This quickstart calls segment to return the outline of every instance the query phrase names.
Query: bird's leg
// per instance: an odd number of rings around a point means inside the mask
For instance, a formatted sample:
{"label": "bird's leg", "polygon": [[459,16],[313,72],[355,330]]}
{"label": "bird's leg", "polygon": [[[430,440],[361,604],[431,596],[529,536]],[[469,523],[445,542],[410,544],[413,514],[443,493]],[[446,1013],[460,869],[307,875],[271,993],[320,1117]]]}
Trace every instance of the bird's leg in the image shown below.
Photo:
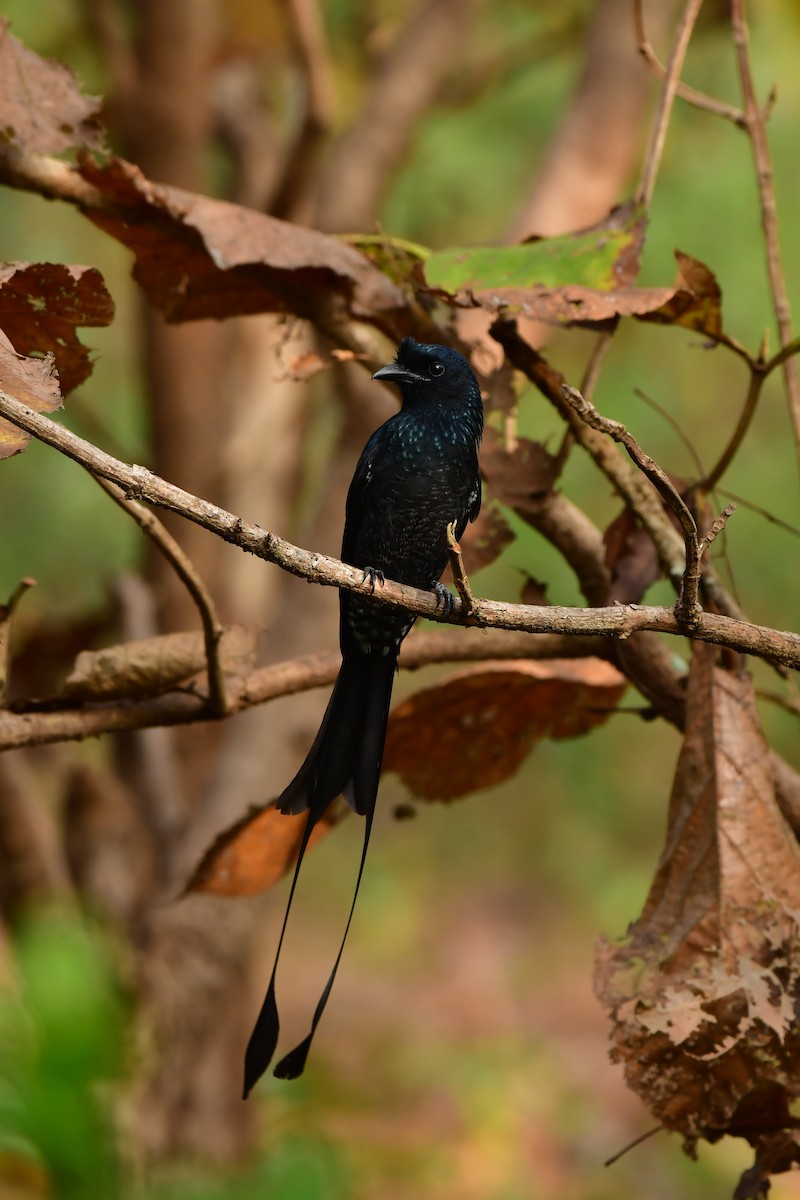
{"label": "bird's leg", "polygon": [[455,603],[455,598],[450,590],[443,584],[437,581],[433,586],[433,591],[436,597],[436,605],[437,609],[441,606],[445,617],[449,617],[453,610]]}
{"label": "bird's leg", "polygon": [[372,593],[375,593],[376,582],[383,586],[385,582],[385,573],[381,570],[371,567],[365,567],[362,576],[360,583],[362,585],[369,581],[371,586]]}

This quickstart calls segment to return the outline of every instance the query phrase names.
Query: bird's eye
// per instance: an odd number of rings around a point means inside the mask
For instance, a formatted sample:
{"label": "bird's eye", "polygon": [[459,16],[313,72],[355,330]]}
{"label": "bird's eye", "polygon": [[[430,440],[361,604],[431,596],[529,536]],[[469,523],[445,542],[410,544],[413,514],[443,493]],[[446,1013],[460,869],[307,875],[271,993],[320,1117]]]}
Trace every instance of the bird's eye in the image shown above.
{"label": "bird's eye", "polygon": [[445,368],[444,364],[440,361],[436,360],[430,364],[429,373],[432,377],[438,377],[444,374]]}

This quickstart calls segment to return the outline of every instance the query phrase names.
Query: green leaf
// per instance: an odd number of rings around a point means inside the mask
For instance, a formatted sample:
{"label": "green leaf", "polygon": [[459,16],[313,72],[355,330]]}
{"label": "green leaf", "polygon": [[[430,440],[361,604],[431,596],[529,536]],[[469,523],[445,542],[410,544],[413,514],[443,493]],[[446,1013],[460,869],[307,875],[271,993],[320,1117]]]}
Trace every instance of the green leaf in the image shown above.
{"label": "green leaf", "polygon": [[541,239],[505,247],[456,248],[433,254],[424,265],[428,284],[451,294],[467,289],[476,292],[494,288],[530,288],[537,285],[552,288],[574,285],[582,285],[602,290],[608,290],[634,282],[638,267],[638,255],[644,232],[644,225],[640,214],[631,208],[611,214],[603,227]]}

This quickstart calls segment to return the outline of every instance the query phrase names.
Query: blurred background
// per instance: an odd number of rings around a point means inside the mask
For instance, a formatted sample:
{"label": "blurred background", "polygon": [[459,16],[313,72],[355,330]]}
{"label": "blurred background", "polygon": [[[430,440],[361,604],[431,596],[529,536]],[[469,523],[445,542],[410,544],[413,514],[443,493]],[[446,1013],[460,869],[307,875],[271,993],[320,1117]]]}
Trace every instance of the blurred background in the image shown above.
{"label": "blurred background", "polygon": [[[24,983],[24,1007],[11,987],[0,1007],[0,1198],[47,1195],[525,1200],[632,1196],[656,1200],[727,1195],[752,1158],[746,1145],[703,1146],[695,1164],[662,1132],[608,1168],[602,1164],[653,1123],[607,1056],[607,1021],[591,990],[596,935],[621,936],[641,909],[659,855],[679,734],[624,711],[583,740],[541,743],[514,781],[456,804],[421,807],[411,822],[392,819],[404,790],[388,775],[352,937],[307,1073],[294,1085],[267,1078],[246,1105],[239,1100],[242,1051],[261,999],[286,898],[286,884],[259,900],[176,899],[188,872],[216,832],[278,791],[305,752],[326,700],[310,692],[199,730],[159,730],[0,756],[0,976]],[[2,14],[31,49],[72,65],[90,93],[103,94],[111,146],[154,179],[233,200],[329,232],[384,231],[434,248],[515,240],[588,226],[633,192],[658,86],[637,56],[629,0],[325,0],[3,0]],[[92,264],[101,270],[118,308],[114,324],[82,335],[96,352],[95,370],[59,418],[82,436],[302,545],[338,554],[345,488],[366,435],[388,415],[385,395],[351,365],[298,381],[289,367],[311,343],[303,325],[268,315],[168,328],[135,289],[128,252],[66,206],[0,189],[0,259]],[[130,522],[72,462],[36,443],[0,467],[0,601],[27,575],[37,579],[15,626],[13,690],[21,696],[52,692],[79,649],[198,625],[194,607]],[[670,284],[676,247],[710,264],[722,285],[725,328],[754,351],[773,326],[750,145],[734,125],[677,102],[652,206],[641,283]],[[624,421],[665,470],[691,479],[720,455],[743,403],[748,378],[739,361],[685,331],[629,323],[615,337],[594,398],[601,411]],[[796,627],[797,537],[771,518],[798,525],[797,466],[778,371],[767,384],[752,431],[723,485],[744,500],[714,553],[750,619],[779,628]],[[336,645],[337,597],[247,557],[191,525],[169,525],[212,589],[223,619],[261,630],[264,663]],[[287,1046],[303,1032],[341,929],[356,868],[360,828],[347,821],[309,857],[279,983]],[[797,146],[800,10],[795,0],[751,3],[752,59],[760,97],[779,87],[769,126],[790,297],[800,304]],[[527,574],[545,582],[550,602],[579,603],[577,585],[556,553],[510,515],[517,539],[473,584],[480,594],[516,601]],[[738,100],[727,3],[706,3],[687,58],[686,80],[712,95]],[[588,459],[573,453],[561,486],[605,528],[620,506]],[[592,347],[592,334],[546,333],[548,358],[577,383]],[[520,432],[557,447],[562,431],[552,409],[532,390],[520,398]],[[797,766],[797,715],[766,699],[761,714],[770,742]],[[670,0],[645,4],[650,37],[664,60],[679,8]],[[398,680],[399,698],[442,674],[434,668]],[[776,1200],[800,1194],[793,1176],[773,1182]],[[762,691],[779,692],[773,673],[754,667]],[[670,602],[662,584],[647,599]]]}

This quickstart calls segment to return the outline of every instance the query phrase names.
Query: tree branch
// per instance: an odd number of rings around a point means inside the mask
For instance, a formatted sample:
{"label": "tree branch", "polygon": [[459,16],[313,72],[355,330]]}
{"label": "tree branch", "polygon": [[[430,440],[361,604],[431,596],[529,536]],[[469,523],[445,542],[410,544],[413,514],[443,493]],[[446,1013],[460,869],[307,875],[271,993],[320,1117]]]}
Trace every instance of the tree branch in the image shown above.
{"label": "tree branch", "polygon": [[[748,50],[749,34],[745,17],[744,0],[731,0],[731,24],[743,98],[746,127],[751,144],[755,167],[763,231],[766,245],[767,267],[775,315],[782,349],[787,349],[794,342],[791,312],[781,259],[774,180],[764,114],[757,103],[750,66]],[[783,371],[796,450],[800,456],[800,379],[795,358],[791,354],[782,361]]]}
{"label": "tree branch", "polygon": [[651,129],[650,136],[639,183],[635,196],[636,202],[647,208],[650,204],[663,151],[673,103],[679,84],[681,70],[693,29],[703,0],[688,0],[678,26],[670,53],[656,112]]}
{"label": "tree branch", "polygon": [[[206,528],[231,543],[313,583],[373,594],[362,570],[299,547],[165,481],[146,468],[117,460],[0,390],[0,415],[95,473],[118,484],[126,494],[172,511]],[[472,611],[466,615],[462,601],[454,601],[451,614],[445,618],[435,594],[389,580],[374,595],[375,603],[385,603],[440,622],[539,633],[607,636],[624,639],[642,629],[682,635],[686,632],[672,610],[653,606],[623,605],[588,610],[556,606],[541,607],[476,599]],[[800,668],[800,635],[759,626],[718,614],[700,613],[691,637],[714,643],[785,666]]]}
{"label": "tree branch", "polygon": [[171,565],[196,604],[202,622],[209,684],[209,705],[213,716],[225,716],[229,707],[219,649],[224,630],[217,614],[213,599],[193,564],[159,519],[149,510],[135,501],[128,499],[116,484],[94,473],[90,472],[103,489],[142,529],[151,539]]}
{"label": "tree branch", "polygon": [[[742,110],[701,92],[679,80],[677,84],[676,95],[698,108],[731,121],[741,129],[747,128]],[[659,60],[646,34],[642,0],[634,0],[634,24],[636,35],[638,52],[656,78],[663,82],[666,76],[666,68]]]}
{"label": "tree branch", "polygon": [[[205,695],[178,690],[136,702],[125,701],[88,705],[65,699],[62,706],[54,707],[56,700],[45,710],[22,712],[0,711],[0,750],[74,740],[159,726],[176,726],[215,719]],[[534,635],[518,632],[441,629],[415,632],[403,646],[399,665],[405,670],[415,670],[432,664],[497,660],[607,657],[609,645],[606,639],[590,636],[578,639],[563,635]],[[232,677],[229,683],[228,716],[280,698],[333,684],[341,664],[339,653],[330,652],[303,656],[257,669],[245,678]]]}

